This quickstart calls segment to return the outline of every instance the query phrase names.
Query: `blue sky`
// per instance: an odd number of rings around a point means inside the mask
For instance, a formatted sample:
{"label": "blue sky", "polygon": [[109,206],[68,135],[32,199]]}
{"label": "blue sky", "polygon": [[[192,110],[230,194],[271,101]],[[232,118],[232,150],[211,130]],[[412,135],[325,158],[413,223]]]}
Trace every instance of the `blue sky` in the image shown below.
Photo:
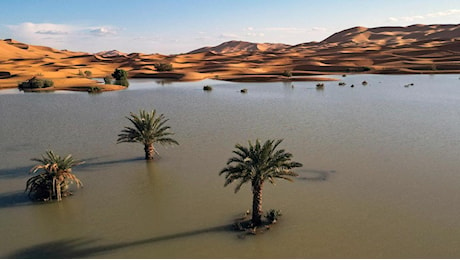
{"label": "blue sky", "polygon": [[0,11],[0,39],[12,38],[26,43],[76,51],[95,52],[115,49],[125,52],[133,52],[175,54],[186,52],[205,46],[213,46],[229,40],[294,44],[322,40],[334,33],[355,26],[375,27],[384,26],[404,26],[414,24],[460,24],[460,0],[286,0],[133,0],[125,1],[111,0],[25,0],[19,1],[5,0]]}

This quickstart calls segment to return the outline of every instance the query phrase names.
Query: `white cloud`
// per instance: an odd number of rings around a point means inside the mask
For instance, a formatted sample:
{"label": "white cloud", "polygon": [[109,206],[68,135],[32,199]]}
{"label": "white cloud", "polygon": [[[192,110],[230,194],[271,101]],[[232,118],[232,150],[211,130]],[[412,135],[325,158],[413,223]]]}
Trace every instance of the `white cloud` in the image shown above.
{"label": "white cloud", "polygon": [[270,28],[265,28],[264,30],[272,32],[276,32],[291,33],[302,33],[306,32],[306,30],[305,28],[287,27],[268,27]]}
{"label": "white cloud", "polygon": [[69,33],[65,31],[53,30],[41,30],[39,31],[34,32],[38,34],[57,35],[64,35]]}
{"label": "white cloud", "polygon": [[453,16],[457,14],[460,14],[460,9],[451,9],[449,10],[436,12],[420,15],[407,16],[395,17],[390,17],[389,16],[388,21],[393,23],[400,22],[413,22],[421,20],[425,20],[431,18],[435,18]]}
{"label": "white cloud", "polygon": [[313,27],[312,26],[311,31],[319,31],[324,32],[322,31],[327,31],[327,28],[321,27]]}
{"label": "white cloud", "polygon": [[240,37],[239,35],[232,33],[223,33],[221,34],[217,37],[224,39],[239,39]]}
{"label": "white cloud", "polygon": [[430,13],[425,16],[432,17],[440,17],[449,16],[457,14],[460,14],[460,9],[449,9],[451,10],[437,12],[433,13]]}
{"label": "white cloud", "polygon": [[67,34],[74,30],[75,29],[71,26],[63,24],[40,23],[35,23],[25,22],[27,23],[23,23],[16,25],[7,25],[8,28],[14,32],[28,36],[31,36],[35,34],[49,34],[54,35],[63,34]]}
{"label": "white cloud", "polygon": [[42,45],[59,48],[71,49],[80,39],[91,39],[95,45],[100,41],[101,42],[105,37],[117,35],[117,30],[110,26],[86,26],[65,24],[39,23],[25,22],[20,24],[10,25],[5,25],[11,32],[10,38],[13,38],[17,40],[36,45]]}
{"label": "white cloud", "polygon": [[89,31],[92,35],[99,36],[107,36],[116,35],[117,33],[118,32],[114,29],[110,27],[106,27],[102,26],[104,27],[98,27],[90,29]]}

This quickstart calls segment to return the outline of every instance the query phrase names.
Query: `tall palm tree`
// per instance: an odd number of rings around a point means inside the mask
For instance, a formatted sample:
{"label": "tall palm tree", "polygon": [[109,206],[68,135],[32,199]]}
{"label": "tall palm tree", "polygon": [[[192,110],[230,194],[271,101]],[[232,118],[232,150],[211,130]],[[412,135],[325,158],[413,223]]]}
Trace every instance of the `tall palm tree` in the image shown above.
{"label": "tall palm tree", "polygon": [[168,137],[175,134],[169,131],[170,127],[164,124],[170,119],[165,119],[165,116],[161,113],[158,117],[155,109],[149,113],[144,110],[140,110],[138,115],[131,112],[130,117],[126,117],[135,127],[125,127],[118,136],[117,144],[125,142],[131,143],[135,143],[135,142],[144,144],[145,158],[147,160],[153,159],[155,153],[159,154],[155,148],[153,143],[158,143],[162,145],[174,144],[178,146],[178,142],[170,137]]}
{"label": "tall palm tree", "polygon": [[226,167],[222,169],[219,175],[225,174],[226,181],[224,187],[236,180],[240,181],[235,188],[235,193],[238,192],[243,184],[250,182],[252,186],[253,199],[252,208],[252,219],[251,221],[254,226],[260,226],[262,223],[262,199],[263,183],[267,180],[274,185],[276,178],[292,181],[291,176],[296,176],[298,175],[290,170],[296,167],[302,167],[302,163],[291,161],[292,154],[287,152],[283,149],[277,150],[278,146],[283,140],[268,140],[263,144],[257,139],[254,145],[249,141],[249,147],[245,147],[239,144],[234,147],[237,149],[232,152],[237,155],[229,159]]}
{"label": "tall palm tree", "polygon": [[62,157],[56,154],[52,151],[46,151],[45,155],[42,155],[42,159],[33,158],[32,160],[40,163],[32,168],[29,172],[34,173],[40,172],[39,174],[28,179],[26,186],[26,190],[28,193],[29,197],[39,200],[51,200],[55,199],[59,201],[65,196],[70,195],[69,186],[71,183],[75,183],[79,187],[83,186],[81,182],[73,173],[71,168],[85,162],[76,160],[70,154],[65,157]]}

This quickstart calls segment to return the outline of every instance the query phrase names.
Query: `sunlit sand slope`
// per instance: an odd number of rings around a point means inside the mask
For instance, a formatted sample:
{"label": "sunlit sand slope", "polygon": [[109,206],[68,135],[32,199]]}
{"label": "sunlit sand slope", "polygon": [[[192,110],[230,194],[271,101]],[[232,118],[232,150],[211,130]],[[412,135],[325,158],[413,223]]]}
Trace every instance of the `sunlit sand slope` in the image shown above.
{"label": "sunlit sand slope", "polygon": [[[184,54],[170,55],[134,53],[128,54],[113,50],[94,54],[64,50],[58,50],[48,47],[30,45],[9,39],[0,41],[0,88],[8,88],[17,87],[18,83],[36,76],[55,80],[55,89],[85,90],[90,87],[99,87],[103,90],[118,90],[119,86],[107,85],[84,77],[84,71],[91,71],[91,78],[101,78],[111,74],[117,68],[127,70],[130,78],[158,78],[187,81],[211,78],[236,81],[246,81],[319,80],[314,75],[356,73],[460,73],[460,25],[413,25],[405,27],[379,27],[375,28],[355,27],[334,34],[320,42],[312,42],[295,45],[234,41],[226,42],[214,47],[204,47]],[[170,63],[174,67],[172,71],[158,72],[154,66],[159,63]],[[324,77],[320,80],[329,80]]]}

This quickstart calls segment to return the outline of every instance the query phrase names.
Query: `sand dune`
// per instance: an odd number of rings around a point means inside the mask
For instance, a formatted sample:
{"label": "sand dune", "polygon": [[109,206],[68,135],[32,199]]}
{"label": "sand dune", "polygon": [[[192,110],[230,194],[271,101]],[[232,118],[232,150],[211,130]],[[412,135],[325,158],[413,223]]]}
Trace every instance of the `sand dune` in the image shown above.
{"label": "sand dune", "polygon": [[[366,73],[460,73],[460,25],[413,25],[405,27],[379,27],[375,28],[355,27],[336,33],[320,42],[304,43],[292,46],[284,44],[256,43],[237,41],[226,42],[214,47],[204,47],[185,54],[171,55],[132,53],[128,54],[114,50],[93,54],[54,49],[50,47],[29,45],[10,39],[0,40],[0,88],[15,88],[19,83],[35,76],[52,79],[55,83],[55,89],[85,90],[92,87],[98,87],[104,90],[117,90],[119,86],[107,85],[81,76],[84,71],[91,71],[92,77],[101,78],[111,74],[117,68],[125,69],[131,78],[163,78],[171,80],[201,80],[207,78],[240,81],[318,80],[318,78],[304,76],[321,74]],[[169,63],[173,65],[174,70],[169,72],[158,72],[155,68],[155,63]],[[292,71],[293,77],[282,76],[284,71]]]}

